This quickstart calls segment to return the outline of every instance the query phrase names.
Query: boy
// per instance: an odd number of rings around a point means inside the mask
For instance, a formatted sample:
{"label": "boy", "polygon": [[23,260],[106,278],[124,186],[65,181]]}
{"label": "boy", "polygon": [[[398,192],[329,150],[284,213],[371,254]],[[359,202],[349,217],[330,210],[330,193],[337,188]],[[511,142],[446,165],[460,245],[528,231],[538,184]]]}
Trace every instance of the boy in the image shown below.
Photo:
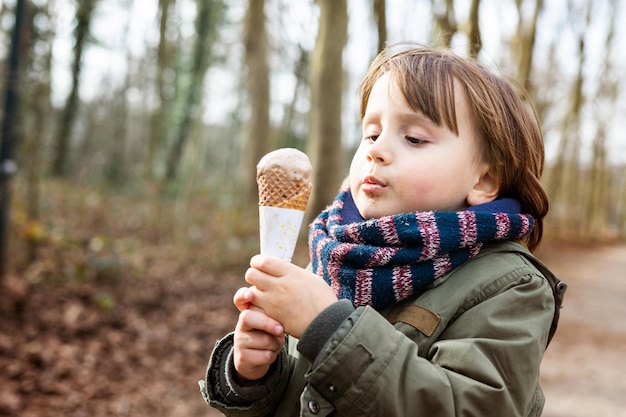
{"label": "boy", "polygon": [[216,344],[202,388],[206,401],[227,415],[238,416],[498,416],[540,416],[544,400],[538,381],[541,360],[559,314],[551,284],[558,280],[528,252],[538,246],[549,201],[539,181],[543,167],[543,142],[536,113],[507,83],[471,61],[447,52],[424,48],[410,48],[396,53],[386,49],[375,59],[360,86],[363,139],[350,166],[349,185],[312,224],[309,239],[312,272],[276,258],[256,255],[244,277],[251,286],[238,290],[233,299],[240,313],[235,331]]}

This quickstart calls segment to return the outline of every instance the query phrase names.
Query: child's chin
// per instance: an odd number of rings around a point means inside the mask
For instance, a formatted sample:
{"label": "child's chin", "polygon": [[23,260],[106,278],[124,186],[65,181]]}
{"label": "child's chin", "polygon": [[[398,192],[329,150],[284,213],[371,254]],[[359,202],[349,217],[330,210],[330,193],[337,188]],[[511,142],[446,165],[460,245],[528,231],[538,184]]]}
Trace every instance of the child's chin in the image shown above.
{"label": "child's chin", "polygon": [[374,200],[370,201],[362,207],[358,207],[360,213],[362,217],[366,220],[378,218],[394,214],[389,212],[382,207],[380,207],[380,203]]}

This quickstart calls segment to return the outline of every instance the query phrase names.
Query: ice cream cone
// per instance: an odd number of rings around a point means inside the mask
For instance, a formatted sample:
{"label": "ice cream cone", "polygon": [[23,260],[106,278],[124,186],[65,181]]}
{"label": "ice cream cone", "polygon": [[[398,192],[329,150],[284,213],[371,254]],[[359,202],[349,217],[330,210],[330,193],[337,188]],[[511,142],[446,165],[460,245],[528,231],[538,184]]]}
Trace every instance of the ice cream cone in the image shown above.
{"label": "ice cream cone", "polygon": [[262,158],[257,166],[257,180],[259,192],[260,235],[261,253],[276,256],[291,261],[293,255],[312,186],[310,180],[312,168],[309,159],[303,152],[290,148],[284,148],[269,153]]}

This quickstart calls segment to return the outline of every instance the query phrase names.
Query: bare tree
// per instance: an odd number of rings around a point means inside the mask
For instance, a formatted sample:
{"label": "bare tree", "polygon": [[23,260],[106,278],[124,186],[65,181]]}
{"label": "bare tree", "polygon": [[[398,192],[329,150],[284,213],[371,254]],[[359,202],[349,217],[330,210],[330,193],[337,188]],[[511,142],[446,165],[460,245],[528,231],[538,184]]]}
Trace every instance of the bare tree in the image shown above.
{"label": "bare tree", "polygon": [[479,20],[479,16],[480,0],[472,0],[470,8],[469,18],[468,25],[468,53],[470,57],[476,58],[479,54],[482,48],[482,43]]}
{"label": "bare tree", "polygon": [[621,169],[614,171],[614,176],[616,184],[615,189],[616,198],[615,199],[615,210],[614,219],[616,226],[616,231],[619,237],[623,238],[626,234],[626,169]]}
{"label": "bare tree", "polygon": [[71,77],[72,79],[70,92],[68,98],[61,114],[55,141],[54,158],[51,172],[55,176],[61,177],[66,175],[69,155],[70,151],[70,140],[73,124],[78,110],[79,98],[80,79],[82,67],[82,58],[89,34],[93,11],[98,0],[77,0],[76,21],[76,26],[74,32],[75,39],[73,61],[71,68]]}
{"label": "bare tree", "polygon": [[585,39],[586,29],[589,25],[591,13],[591,3],[589,3],[584,21],[580,23],[578,38],[578,57],[577,74],[572,87],[570,103],[568,110],[562,121],[560,131],[561,135],[558,154],[547,184],[548,192],[552,199],[557,223],[556,234],[574,236],[580,232],[580,214],[581,206],[579,196],[580,190],[578,185],[581,135],[580,128],[581,112],[585,102],[583,87],[585,81],[584,70],[586,63],[586,44]]}
{"label": "bare tree", "polygon": [[611,185],[610,170],[607,159],[607,131],[614,116],[619,87],[613,64],[613,54],[616,49],[614,43],[617,15],[617,0],[611,0],[609,11],[609,25],[606,36],[604,54],[601,71],[603,75],[599,80],[599,86],[596,99],[594,103],[594,112],[597,128],[592,148],[592,158],[590,172],[586,177],[585,207],[584,218],[581,223],[583,227],[582,234],[584,238],[598,239],[603,237],[606,232],[611,221],[610,214],[615,205],[611,200]]}
{"label": "bare tree", "polygon": [[169,35],[174,24],[173,20],[176,0],[159,0],[159,41],[157,49],[156,84],[156,90],[159,98],[151,117],[147,159],[145,170],[148,178],[153,178],[158,151],[165,145],[169,126],[171,110],[174,102],[176,83],[174,64],[175,60],[175,45]]}
{"label": "bare tree", "polygon": [[269,66],[267,62],[267,35],[265,27],[265,0],[249,0],[244,22],[244,30],[243,39],[245,47],[245,60],[247,69],[246,76],[246,87],[250,112],[250,116],[247,123],[244,156],[245,187],[246,202],[249,203],[257,201],[256,165],[263,155],[270,150],[271,129],[269,117],[270,95]]}
{"label": "bare tree", "polygon": [[536,37],[538,19],[543,8],[543,0],[535,0],[535,4],[531,21],[527,22],[523,14],[522,8],[523,0],[516,0],[516,4],[518,16],[518,23],[515,37],[512,43],[512,49],[514,53],[517,64],[517,76],[526,90],[530,92],[532,87],[531,80],[532,61]]}
{"label": "bare tree", "polygon": [[10,180],[15,171],[14,154],[15,143],[17,142],[19,121],[19,94],[19,79],[25,50],[21,47],[25,37],[24,25],[26,12],[26,0],[18,0],[15,7],[15,21],[11,38],[10,56],[7,61],[7,71],[6,75],[8,80],[4,94],[3,118],[1,130],[0,153],[0,284],[3,280],[7,269],[7,242],[10,205],[11,197]]}
{"label": "bare tree", "polygon": [[431,7],[435,23],[432,36],[434,45],[450,48],[452,39],[458,28],[455,16],[454,7],[454,0],[431,0]]}
{"label": "bare tree", "polygon": [[284,115],[278,135],[278,146],[293,146],[300,142],[305,142],[305,138],[296,132],[296,126],[297,119],[300,115],[297,110],[297,104],[308,92],[309,59],[310,53],[301,44],[298,46],[299,56],[295,63],[293,72],[296,79],[296,83],[293,96],[291,100],[285,107]]}
{"label": "bare tree", "polygon": [[378,37],[377,53],[384,49],[387,39],[386,7],[386,0],[373,0],[373,9],[376,25]]}
{"label": "bare tree", "polygon": [[[119,89],[114,100],[115,104],[113,121],[114,125],[114,132],[111,139],[111,148],[105,174],[107,179],[115,184],[121,184],[126,178],[127,165],[126,163],[127,155],[126,151],[127,145],[127,128],[129,108],[127,102],[127,95],[131,85],[131,76],[133,60],[131,52],[127,47],[126,56],[126,60],[129,66],[126,73],[124,83]],[[123,38],[127,43],[132,16],[128,15],[123,30]],[[133,0],[126,0],[126,8],[131,11]]]}
{"label": "bare tree", "polygon": [[197,0],[198,12],[196,19],[196,36],[194,46],[189,86],[188,86],[182,112],[182,117],[174,143],[168,154],[165,178],[166,182],[173,180],[177,174],[184,147],[188,139],[192,123],[196,120],[198,106],[203,88],[204,78],[210,61],[212,45],[217,35],[217,25],[220,20],[223,10],[222,0]]}
{"label": "bare tree", "polygon": [[[36,225],[40,216],[40,184],[43,174],[43,151],[53,112],[51,101],[51,75],[54,34],[52,29],[53,25],[49,25],[45,28],[36,28],[35,22],[37,17],[45,16],[50,21],[54,20],[55,1],[51,0],[43,5],[31,8],[30,21],[31,45],[36,45],[29,56],[28,67],[24,74],[28,77],[24,86],[25,90],[23,96],[24,104],[30,111],[24,113],[24,142],[20,157],[20,162],[26,182],[25,196],[27,217],[29,224]],[[31,233],[26,236],[27,253],[24,261],[29,264],[36,260],[38,242],[36,233]],[[33,226],[32,231],[38,230]]]}
{"label": "bare tree", "polygon": [[312,199],[309,205],[309,212],[316,214],[332,201],[343,178],[342,169],[343,158],[341,136],[341,127],[343,76],[342,56],[347,36],[347,7],[346,0],[318,0],[320,11],[319,27],[316,42],[311,61],[311,76],[310,80],[312,101],[311,105],[309,153],[314,167]]}

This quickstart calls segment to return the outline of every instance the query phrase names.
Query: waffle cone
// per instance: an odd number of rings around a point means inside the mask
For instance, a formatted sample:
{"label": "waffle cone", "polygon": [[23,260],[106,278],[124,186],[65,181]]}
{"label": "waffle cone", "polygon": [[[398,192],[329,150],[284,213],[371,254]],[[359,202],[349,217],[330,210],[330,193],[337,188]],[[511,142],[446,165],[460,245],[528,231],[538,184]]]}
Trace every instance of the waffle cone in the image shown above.
{"label": "waffle cone", "polygon": [[305,211],[311,191],[311,183],[301,178],[295,178],[284,170],[277,168],[272,168],[257,176],[257,180],[259,195],[259,206],[267,206]]}

